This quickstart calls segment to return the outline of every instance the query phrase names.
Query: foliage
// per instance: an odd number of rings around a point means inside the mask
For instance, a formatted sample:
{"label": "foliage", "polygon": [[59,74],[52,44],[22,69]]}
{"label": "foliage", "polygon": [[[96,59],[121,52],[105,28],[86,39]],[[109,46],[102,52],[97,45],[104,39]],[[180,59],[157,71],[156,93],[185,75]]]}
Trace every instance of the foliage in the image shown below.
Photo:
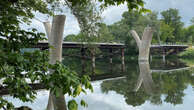
{"label": "foliage", "polygon": [[194,16],[190,21],[193,26],[194,23]]}
{"label": "foliage", "polygon": [[[40,40],[44,39],[44,33],[38,33],[36,29],[24,30],[20,28],[20,24],[22,23],[30,25],[30,21],[34,16],[33,11],[38,11],[46,14],[51,15],[52,12],[47,8],[47,2],[40,0],[21,0],[11,1],[5,0],[0,2],[0,6],[1,10],[0,11],[0,49],[0,78],[2,81],[1,87],[7,89],[10,95],[23,101],[23,102],[30,101],[32,102],[35,98],[36,93],[28,83],[34,83],[35,81],[39,81],[43,84],[48,85],[48,80],[54,80],[57,86],[47,86],[47,89],[50,89],[57,94],[56,87],[60,86],[68,88],[69,86],[69,95],[77,96],[85,90],[80,86],[84,85],[86,89],[88,88],[92,89],[91,85],[90,85],[88,77],[84,76],[82,79],[74,74],[66,77],[68,71],[68,75],[71,73],[66,67],[61,66],[58,64],[52,66],[48,64],[48,52],[44,51],[40,51],[22,52],[25,48],[29,48],[36,44]],[[12,105],[1,97],[0,102],[1,108],[9,109],[13,109]],[[56,78],[60,75],[64,77],[61,78],[68,78],[70,82],[64,82],[69,84],[67,84],[56,82]],[[47,75],[48,69],[51,68],[62,74],[57,73],[54,75]],[[65,94],[68,91],[64,91]],[[52,68],[53,66],[56,68]],[[70,88],[72,89],[70,92]]]}
{"label": "foliage", "polygon": [[179,60],[183,62],[190,67],[193,67],[194,65],[194,60],[189,58],[190,59],[184,58],[182,58]]}
{"label": "foliage", "polygon": [[[33,83],[38,80],[47,85],[47,89],[51,88],[50,89],[57,94],[56,89],[58,87],[62,87],[65,89],[64,93],[69,93],[69,95],[77,96],[80,92],[84,92],[84,89],[79,86],[84,85],[86,90],[87,88],[91,89],[91,85],[88,81],[88,77],[84,76],[82,80],[73,73],[65,67],[60,64],[53,65],[49,65],[48,62],[47,52],[39,51],[26,52],[22,53],[21,50],[25,48],[29,48],[36,44],[39,41],[44,39],[44,33],[38,33],[36,29],[32,29],[26,30],[20,28],[20,24],[25,24],[30,25],[30,21],[34,16],[34,12],[38,12],[49,15],[53,15],[53,11],[59,11],[54,9],[59,6],[60,0],[4,0],[0,2],[0,64],[0,79],[3,80],[3,84],[0,86],[8,89],[10,95],[23,101],[34,101],[36,92],[31,88],[26,79],[29,79],[30,82]],[[114,1],[110,0],[100,0],[98,1],[103,2],[102,7],[105,7],[109,5],[118,5],[126,1],[130,10],[135,8],[143,11],[147,11],[143,7],[144,4],[142,0],[118,0]],[[84,10],[85,13],[88,12],[93,11],[93,5],[87,0],[65,0],[68,2],[74,7],[82,5],[82,8],[90,10]],[[0,107],[8,107],[5,109],[11,109],[12,106],[5,100],[2,98],[0,98]],[[93,18],[98,17],[91,15],[91,12],[86,14],[90,14],[85,18],[91,18],[91,22],[83,21],[88,19],[83,18],[80,22],[80,26],[82,22],[87,23],[94,23]],[[69,82],[62,82],[61,78],[59,82],[55,78],[59,76],[68,79]],[[57,74],[47,75],[47,73],[49,68],[52,68]],[[51,86],[47,83],[51,80],[58,86]],[[72,102],[74,106],[69,109],[75,109],[75,103],[73,100]],[[82,100],[81,105],[86,105]],[[78,8],[76,12],[80,14]],[[85,17],[84,14],[80,16]],[[69,77],[65,75],[71,75]],[[85,29],[88,31],[89,28]]]}
{"label": "foliage", "polygon": [[[144,1],[142,0],[98,0],[101,4],[100,8],[101,6],[101,8],[105,8],[112,5],[118,5],[122,4],[127,3],[128,9],[131,10],[135,9],[140,11],[141,12],[148,12],[149,10],[144,8]],[[82,4],[80,5],[85,4],[89,1],[87,0],[64,0],[71,3],[73,7],[74,6],[78,4]]]}
{"label": "foliage", "polygon": [[[94,42],[113,42],[114,40],[114,38],[111,34],[106,24],[100,23],[97,24],[99,28],[97,34],[97,36],[91,39],[90,37],[86,39],[89,40],[89,42],[93,41]],[[85,37],[83,33],[82,32],[77,35],[71,34],[65,37],[64,40],[65,41],[81,42],[85,41],[85,39],[84,41]]]}
{"label": "foliage", "polygon": [[184,39],[182,39],[186,42],[194,42],[193,40],[194,38],[194,25],[191,25],[191,26],[184,28]]}
{"label": "foliage", "polygon": [[98,25],[97,25],[100,21],[101,20],[100,13],[97,8],[97,7],[96,3],[90,0],[84,0],[87,2],[84,4],[74,4],[70,2],[67,1],[65,2],[67,6],[71,9],[71,11],[75,17],[76,17],[79,24],[81,30],[81,34],[83,34],[82,40],[85,42],[89,40],[89,39],[92,40],[91,38],[95,38],[97,35],[98,29]]}
{"label": "foliage", "polygon": [[[86,94],[86,89],[88,89],[92,91],[93,93],[93,88],[90,82],[89,83],[90,78],[89,77],[85,75],[81,77],[79,77],[76,73],[65,66],[62,63],[58,62],[57,63],[53,65],[49,65],[49,69],[50,69],[54,70],[52,74],[46,75],[41,75],[41,83],[45,84],[46,89],[51,90],[56,96],[57,98],[59,95],[59,89],[63,91],[61,91],[60,92],[64,93],[62,94],[68,94],[69,96],[73,96],[74,98],[80,95],[82,92]],[[69,110],[77,110],[77,102],[74,100],[72,100],[68,102],[68,106]],[[83,106],[87,106],[83,99],[80,103]]]}
{"label": "foliage", "polygon": [[[157,91],[152,93],[154,93],[155,94],[150,94],[150,92],[147,92],[146,89],[146,84],[142,84],[138,91],[136,93],[134,90],[138,82],[137,83],[138,78],[139,72],[136,70],[134,70],[135,67],[133,66],[131,70],[130,68],[130,74],[127,75],[126,78],[118,79],[103,81],[101,85],[101,88],[102,92],[107,93],[111,91],[114,91],[119,94],[123,95],[124,98],[126,103],[133,106],[139,106],[149,101],[153,104],[156,105],[160,105],[164,103],[169,103],[175,105],[182,104],[183,102],[183,98],[185,95],[184,90],[188,87],[186,86],[190,85],[194,86],[193,75],[192,76],[193,70],[193,68],[189,70],[175,71],[168,74],[152,73],[152,79],[158,83],[154,83],[154,85],[156,88],[156,90],[149,90],[152,91]],[[151,80],[144,78],[142,79],[147,81],[144,82],[148,82]]]}
{"label": "foliage", "polygon": [[167,24],[162,21],[161,20],[160,29],[160,37],[162,42],[167,42],[172,41],[170,40],[175,38],[175,36],[173,34],[174,28],[171,27]]}
{"label": "foliage", "polygon": [[191,48],[187,48],[186,51],[181,52],[178,56],[182,58],[188,58],[186,59],[193,58],[194,58],[194,48],[190,47]]}
{"label": "foliage", "polygon": [[[38,52],[36,51],[31,54],[27,54],[25,53],[23,54],[20,52],[22,48],[26,48],[36,44],[37,42],[38,41],[43,39],[44,37],[42,33],[38,33],[36,29],[24,30],[20,28],[20,24],[23,23],[30,24],[30,19],[34,17],[33,11],[38,11],[42,13],[48,14],[52,14],[51,13],[47,8],[47,3],[41,0],[20,0],[12,1],[8,0],[4,0],[0,2],[0,37],[0,74],[1,72],[0,79],[4,81],[3,82],[0,87],[4,87],[8,89],[10,95],[23,101],[32,101],[35,97],[35,92],[29,85],[26,80],[24,76],[28,78],[33,82],[34,77],[29,76],[33,73],[33,72],[38,73],[39,70],[44,73],[44,68],[42,69],[46,64],[40,63],[45,60],[44,56],[44,52]],[[0,98],[1,107],[8,107],[5,109],[12,109],[10,108],[14,106],[9,106],[10,104],[2,98]]]}
{"label": "foliage", "polygon": [[183,26],[184,25],[182,21],[181,23],[181,15],[180,17],[179,12],[177,9],[173,9],[171,8],[165,11],[161,12],[162,17],[162,21],[166,24],[173,28],[174,29],[173,32],[173,36],[175,36],[174,39],[169,39],[168,42],[180,41],[182,36],[182,32],[181,34]]}

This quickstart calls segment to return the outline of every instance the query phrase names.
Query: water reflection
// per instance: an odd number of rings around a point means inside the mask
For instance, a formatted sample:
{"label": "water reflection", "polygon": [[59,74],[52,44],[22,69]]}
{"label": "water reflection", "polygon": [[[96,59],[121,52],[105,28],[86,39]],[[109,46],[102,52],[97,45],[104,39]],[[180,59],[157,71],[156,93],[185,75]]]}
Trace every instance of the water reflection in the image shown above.
{"label": "water reflection", "polygon": [[194,86],[194,79],[193,81],[194,76],[192,75],[193,69],[189,70],[176,71],[174,72],[164,74],[156,73],[158,72],[151,73],[150,66],[148,62],[139,62],[139,69],[140,71],[138,76],[136,72],[130,72],[125,80],[113,80],[105,81],[101,84],[101,88],[104,94],[105,93],[109,93],[109,91],[114,91],[119,94],[122,94],[125,98],[126,103],[130,105],[137,106],[139,106],[146,103],[146,101],[148,101],[154,105],[161,105],[167,103],[169,103],[175,105],[179,104],[183,104],[183,99],[185,95],[184,90],[187,89],[188,85],[190,85]]}
{"label": "water reflection", "polygon": [[32,109],[26,106],[22,106],[20,107],[14,109],[16,110],[32,110]]}
{"label": "water reflection", "polygon": [[165,62],[162,61],[162,59],[155,59],[150,62],[150,67],[151,65],[152,70],[169,70],[174,69],[183,68],[187,67],[187,64],[183,62],[182,62],[178,59],[171,59],[165,60]]}
{"label": "water reflection", "polygon": [[152,75],[150,68],[149,62],[145,61],[139,61],[139,66],[140,72],[137,82],[136,86],[134,90],[136,92],[138,91],[142,84],[142,82],[146,93],[150,94],[154,94],[154,92],[156,89],[156,88],[153,81],[152,77],[151,73]]}
{"label": "water reflection", "polygon": [[[187,110],[192,109],[193,105],[194,91],[193,92],[194,82],[194,69],[175,71],[168,73],[164,73],[152,72],[153,68],[156,69],[166,69],[159,61],[157,66],[161,65],[161,68],[155,68],[152,61],[151,65],[147,62],[139,62],[139,65],[132,63],[126,65],[126,73],[122,75],[119,75],[119,78],[115,78],[91,82],[94,88],[94,93],[87,92],[89,93],[87,95],[81,94],[81,96],[76,99],[79,102],[82,98],[87,102],[89,106],[88,108],[84,108],[79,105],[79,110],[176,110],[183,110],[183,109]],[[18,106],[27,105],[34,110],[45,110],[48,99],[48,92],[39,92],[36,100],[34,104],[28,103],[24,104],[18,103],[20,101],[13,99],[7,98],[14,102],[14,104]],[[181,68],[186,65],[184,63],[176,63],[168,61],[168,65],[167,69],[170,69],[169,63],[170,65],[171,63],[174,69],[175,65],[178,64],[177,68]],[[67,101],[72,99],[70,97],[66,97]],[[114,71],[113,69],[113,74],[118,74]],[[109,71],[103,69],[100,71]],[[110,73],[109,76],[113,76]],[[117,66],[120,67],[120,65]]]}

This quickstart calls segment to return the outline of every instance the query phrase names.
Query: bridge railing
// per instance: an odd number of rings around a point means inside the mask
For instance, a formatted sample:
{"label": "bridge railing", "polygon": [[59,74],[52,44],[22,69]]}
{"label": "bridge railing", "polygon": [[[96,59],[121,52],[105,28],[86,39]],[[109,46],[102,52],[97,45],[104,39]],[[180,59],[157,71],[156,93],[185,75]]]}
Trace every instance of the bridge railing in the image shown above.
{"label": "bridge railing", "polygon": [[150,45],[168,45],[168,46],[170,45],[175,46],[173,45],[183,46],[187,46],[191,45],[192,47],[192,44],[191,43],[177,42],[165,42],[160,44],[158,43],[153,43]]}

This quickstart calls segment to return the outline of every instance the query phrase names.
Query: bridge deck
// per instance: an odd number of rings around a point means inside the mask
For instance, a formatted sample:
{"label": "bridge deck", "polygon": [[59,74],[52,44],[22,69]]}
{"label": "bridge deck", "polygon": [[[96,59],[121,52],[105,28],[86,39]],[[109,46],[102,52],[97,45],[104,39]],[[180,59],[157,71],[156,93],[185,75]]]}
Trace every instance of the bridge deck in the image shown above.
{"label": "bridge deck", "polygon": [[186,48],[190,46],[186,45],[171,45],[166,44],[162,45],[152,45],[149,47],[154,48],[167,47],[181,47]]}
{"label": "bridge deck", "polygon": [[[119,43],[103,43],[89,42],[63,42],[62,47],[65,48],[83,48],[89,46],[95,46],[99,48],[124,48],[126,47],[125,44]],[[48,42],[39,42],[38,44],[33,47],[38,48],[47,49],[48,47]]]}
{"label": "bridge deck", "polygon": [[190,46],[188,45],[184,45],[176,44],[170,45],[172,44],[168,45],[170,44],[163,44],[161,45],[151,45],[150,48],[151,52],[149,53],[153,54],[157,54],[168,55],[176,54],[183,51]]}

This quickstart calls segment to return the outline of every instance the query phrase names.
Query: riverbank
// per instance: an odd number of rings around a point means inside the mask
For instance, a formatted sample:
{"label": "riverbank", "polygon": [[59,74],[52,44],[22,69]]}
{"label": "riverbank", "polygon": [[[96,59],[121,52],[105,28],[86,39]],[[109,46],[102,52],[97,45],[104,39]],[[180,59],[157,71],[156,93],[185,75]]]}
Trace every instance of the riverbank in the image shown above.
{"label": "riverbank", "polygon": [[187,59],[194,58],[194,48],[192,47],[187,48],[185,51],[184,51],[178,54],[178,57],[181,58]]}

